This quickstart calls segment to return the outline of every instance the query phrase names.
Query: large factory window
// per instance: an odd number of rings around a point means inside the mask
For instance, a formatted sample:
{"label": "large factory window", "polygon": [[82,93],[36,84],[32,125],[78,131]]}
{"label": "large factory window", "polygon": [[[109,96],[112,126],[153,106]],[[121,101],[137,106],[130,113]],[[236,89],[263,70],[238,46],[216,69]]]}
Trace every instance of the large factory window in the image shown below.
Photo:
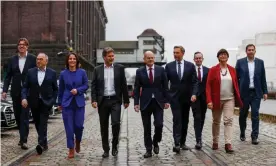
{"label": "large factory window", "polygon": [[132,49],[115,49],[114,52],[115,50],[115,54],[134,54],[134,50]]}
{"label": "large factory window", "polygon": [[153,40],[144,40],[143,43],[143,45],[156,45],[156,42]]}

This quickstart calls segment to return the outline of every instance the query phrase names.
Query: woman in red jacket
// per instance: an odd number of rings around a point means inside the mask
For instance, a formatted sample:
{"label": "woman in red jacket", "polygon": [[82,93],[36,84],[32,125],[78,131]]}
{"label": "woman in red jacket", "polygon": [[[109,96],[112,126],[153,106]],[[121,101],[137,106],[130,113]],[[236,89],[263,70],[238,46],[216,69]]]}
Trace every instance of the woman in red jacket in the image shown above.
{"label": "woman in red jacket", "polygon": [[242,102],[240,96],[237,78],[235,70],[232,66],[228,65],[227,62],[229,57],[229,53],[224,49],[220,49],[217,54],[217,57],[219,61],[219,64],[211,68],[208,75],[207,79],[206,90],[206,96],[207,100],[208,108],[212,110],[213,120],[212,130],[213,138],[213,144],[212,149],[217,151],[218,147],[220,128],[221,115],[223,114],[224,127],[225,147],[226,153],[233,153],[232,144],[231,145],[233,129],[232,127],[233,123],[234,109],[235,106],[242,107]]}

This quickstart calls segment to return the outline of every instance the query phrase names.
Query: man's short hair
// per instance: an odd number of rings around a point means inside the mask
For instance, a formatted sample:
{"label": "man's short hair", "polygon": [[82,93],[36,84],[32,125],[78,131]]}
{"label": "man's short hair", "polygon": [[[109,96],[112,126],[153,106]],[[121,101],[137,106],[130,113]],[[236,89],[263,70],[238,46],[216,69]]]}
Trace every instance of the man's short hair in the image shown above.
{"label": "man's short hair", "polygon": [[248,44],[246,47],[246,52],[248,48],[253,46],[255,50],[255,45],[253,44]]}
{"label": "man's short hair", "polygon": [[103,49],[102,56],[103,57],[104,57],[111,52],[115,53],[114,52],[114,50],[110,47],[106,47]]}
{"label": "man's short hair", "polygon": [[183,54],[184,52],[185,54],[185,48],[182,46],[174,46],[174,49],[179,48]]}

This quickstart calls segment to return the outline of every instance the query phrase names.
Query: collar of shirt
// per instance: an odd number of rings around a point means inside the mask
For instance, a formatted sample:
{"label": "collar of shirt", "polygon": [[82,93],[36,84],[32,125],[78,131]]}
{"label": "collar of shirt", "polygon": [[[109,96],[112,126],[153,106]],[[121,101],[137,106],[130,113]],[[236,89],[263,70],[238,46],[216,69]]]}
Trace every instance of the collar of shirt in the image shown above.
{"label": "collar of shirt", "polygon": [[38,71],[45,72],[46,71],[46,67],[43,69],[38,68]]}
{"label": "collar of shirt", "polygon": [[105,63],[104,66],[106,68],[113,68],[114,67],[113,64],[111,66],[107,66]]}
{"label": "collar of shirt", "polygon": [[198,68],[202,69],[203,68],[202,65],[200,66],[195,65],[195,66],[198,71]]}
{"label": "collar of shirt", "polygon": [[255,60],[255,56],[253,60],[254,61],[250,61],[247,57],[247,61],[250,62],[254,62]]}
{"label": "collar of shirt", "polygon": [[176,59],[176,64],[179,64],[179,63],[180,62],[180,64],[183,64],[184,64],[184,59],[183,59],[180,61],[177,61]]}
{"label": "collar of shirt", "polygon": [[18,54],[19,58],[26,58],[28,53],[26,50],[26,55],[24,56],[20,56],[19,52]]}
{"label": "collar of shirt", "polygon": [[[146,65],[146,67],[147,71],[148,71],[150,67]],[[153,71],[154,69],[154,63],[152,67],[151,67]]]}

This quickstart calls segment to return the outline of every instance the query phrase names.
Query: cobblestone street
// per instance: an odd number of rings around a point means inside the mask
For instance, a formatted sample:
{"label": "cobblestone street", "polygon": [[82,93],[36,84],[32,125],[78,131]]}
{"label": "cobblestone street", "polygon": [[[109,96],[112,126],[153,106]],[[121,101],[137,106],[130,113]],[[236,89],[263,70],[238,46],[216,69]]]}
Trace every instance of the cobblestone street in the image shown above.
{"label": "cobblestone street", "polygon": [[[119,149],[118,157],[114,157],[110,154],[109,158],[103,160],[101,156],[103,152],[101,145],[100,129],[98,113],[87,104],[85,126],[83,140],[81,146],[81,152],[76,155],[74,159],[67,159],[66,137],[65,136],[63,124],[60,118],[50,119],[49,128],[48,134],[50,140],[49,149],[39,157],[34,150],[37,138],[33,124],[30,130],[30,136],[28,144],[31,152],[22,159],[17,161],[14,165],[67,165],[76,165],[80,166],[85,165],[116,165],[120,166],[127,165],[133,166],[140,165],[176,165],[178,166],[191,165],[268,165],[275,166],[276,160],[276,128],[275,124],[265,123],[261,122],[260,127],[260,145],[252,145],[250,138],[250,118],[248,121],[247,141],[242,143],[239,139],[239,132],[238,117],[235,116],[234,125],[235,123],[233,143],[235,154],[226,154],[224,150],[224,140],[223,135],[220,138],[219,150],[215,151],[211,150],[212,140],[212,119],[211,111],[207,112],[203,135],[203,148],[200,152],[194,149],[195,142],[193,124],[192,112],[190,112],[190,119],[188,136],[187,140],[187,144],[191,149],[187,151],[181,151],[180,156],[171,151],[173,146],[172,125],[172,116],[170,108],[165,111],[163,134],[163,138],[160,144],[160,153],[148,159],[142,158],[145,151],[143,140],[143,131],[141,115],[135,112],[133,108],[133,102],[127,110],[122,110],[122,118]],[[13,134],[4,133],[5,136],[1,135],[2,155],[1,163],[6,165],[12,161],[18,156],[28,152],[22,150],[17,146],[18,140],[18,133],[11,131]],[[223,134],[223,126],[220,133]]]}

